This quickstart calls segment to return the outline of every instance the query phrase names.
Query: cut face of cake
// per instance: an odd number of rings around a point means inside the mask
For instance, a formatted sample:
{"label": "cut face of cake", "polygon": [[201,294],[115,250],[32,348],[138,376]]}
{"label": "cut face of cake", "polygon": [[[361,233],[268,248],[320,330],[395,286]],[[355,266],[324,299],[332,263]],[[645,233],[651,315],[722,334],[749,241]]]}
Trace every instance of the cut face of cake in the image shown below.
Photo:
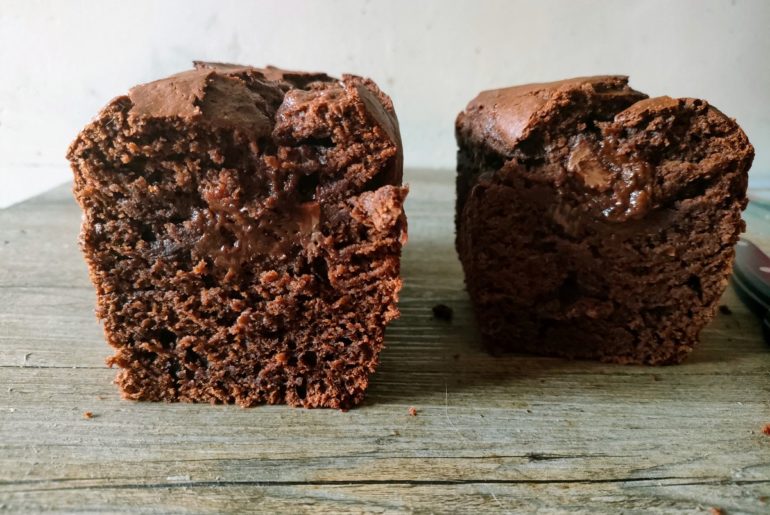
{"label": "cut face of cake", "polygon": [[294,406],[348,408],[361,401],[383,345],[385,326],[398,315],[400,251],[407,237],[403,205],[407,190],[402,185],[402,150],[397,119],[390,99],[370,80],[348,75],[339,80],[323,74],[198,62],[195,69],[137,87],[110,102],[73,142],[68,152],[75,178],[74,193],[84,212],[81,243],[97,293],[97,315],[103,320],[107,340],[117,351],[108,362],[121,368],[116,383],[128,399],[236,403],[243,405],[286,403]]}
{"label": "cut face of cake", "polygon": [[456,134],[459,146],[457,174],[456,243],[483,339],[492,351],[518,351],[622,363],[670,364],[682,361],[697,342],[700,330],[712,319],[731,272],[735,244],[744,227],[740,214],[746,205],[747,174],[753,159],[753,149],[739,125],[705,101],[695,99],[651,98],[629,87],[625,76],[601,76],[522,86],[483,92],[457,117]]}

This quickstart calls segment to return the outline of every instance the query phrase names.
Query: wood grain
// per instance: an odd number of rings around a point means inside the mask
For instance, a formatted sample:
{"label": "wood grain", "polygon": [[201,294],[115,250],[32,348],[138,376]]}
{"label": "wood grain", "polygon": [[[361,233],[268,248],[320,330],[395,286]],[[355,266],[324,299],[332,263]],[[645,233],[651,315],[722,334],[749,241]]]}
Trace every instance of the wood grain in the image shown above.
{"label": "wood grain", "polygon": [[[536,510],[579,513],[620,512],[706,513],[711,506],[740,513],[770,513],[770,438],[760,431],[770,420],[770,349],[761,342],[758,323],[729,290],[723,301],[734,313],[720,316],[705,330],[700,347],[685,364],[670,368],[629,367],[523,356],[490,357],[480,349],[452,242],[453,174],[449,171],[410,171],[410,241],[403,258],[402,318],[389,329],[386,349],[363,406],[349,412],[294,409],[276,406],[242,409],[230,406],[135,403],[120,400],[104,361],[109,352],[93,314],[94,296],[76,242],[80,214],[66,186],[0,212],[0,511],[23,512],[175,513],[268,512],[530,512]],[[431,318],[431,306],[440,302],[454,308],[452,323]],[[749,213],[749,229],[767,222]]]}

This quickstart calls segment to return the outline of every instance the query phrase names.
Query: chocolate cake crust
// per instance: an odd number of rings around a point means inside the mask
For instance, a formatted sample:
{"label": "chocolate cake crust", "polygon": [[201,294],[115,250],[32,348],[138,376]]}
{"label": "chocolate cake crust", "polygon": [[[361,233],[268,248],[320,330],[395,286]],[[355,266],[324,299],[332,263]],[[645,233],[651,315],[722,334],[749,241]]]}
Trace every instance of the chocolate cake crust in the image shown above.
{"label": "chocolate cake crust", "polygon": [[81,242],[97,293],[97,315],[103,320],[107,339],[117,352],[108,362],[121,368],[116,381],[125,397],[140,400],[232,402],[247,406],[263,403],[286,403],[297,406],[347,408],[360,402],[382,349],[385,325],[398,316],[399,257],[407,233],[403,204],[407,189],[402,184],[402,152],[397,119],[390,99],[370,80],[350,75],[337,79],[321,74],[218,63],[195,62],[195,69],[132,88],[127,95],[115,98],[79,135],[68,151],[75,178],[74,193],[84,212]]}
{"label": "chocolate cake crust", "polygon": [[746,205],[747,174],[754,151],[739,125],[705,101],[696,99],[651,98],[629,87],[626,76],[601,76],[514,87],[480,93],[458,117],[457,247],[466,275],[466,282],[486,344],[495,351],[509,350],[628,363],[666,364],[680,362],[691,350],[702,327],[712,318],[730,273],[736,240],[744,227],[739,215]]}

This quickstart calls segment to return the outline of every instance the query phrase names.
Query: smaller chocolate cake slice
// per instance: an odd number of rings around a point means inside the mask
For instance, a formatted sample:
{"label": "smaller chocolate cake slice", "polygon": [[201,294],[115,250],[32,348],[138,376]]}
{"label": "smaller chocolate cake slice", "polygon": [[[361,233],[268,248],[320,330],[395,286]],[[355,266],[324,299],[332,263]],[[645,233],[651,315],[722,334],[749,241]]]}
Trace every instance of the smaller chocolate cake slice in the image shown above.
{"label": "smaller chocolate cake slice", "polygon": [[127,399],[234,403],[248,406],[260,403],[287,403],[294,406],[347,408],[361,401],[383,345],[385,326],[398,315],[400,250],[406,238],[401,144],[397,119],[390,99],[370,80],[346,74],[339,81],[324,74],[198,62],[195,69],[135,88],[110,102],[73,142],[68,154],[75,177],[74,193],[84,212],[81,237],[108,342],[117,350],[109,362],[121,368],[116,381]]}
{"label": "smaller chocolate cake slice", "polygon": [[626,76],[600,76],[482,92],[456,120],[458,148],[456,243],[484,341],[494,351],[506,350],[625,363],[667,364],[681,362],[696,344],[700,330],[712,319],[729,277],[739,234],[745,229],[740,215],[746,204],[747,175],[755,151],[738,125],[703,99],[650,98],[628,87]]}

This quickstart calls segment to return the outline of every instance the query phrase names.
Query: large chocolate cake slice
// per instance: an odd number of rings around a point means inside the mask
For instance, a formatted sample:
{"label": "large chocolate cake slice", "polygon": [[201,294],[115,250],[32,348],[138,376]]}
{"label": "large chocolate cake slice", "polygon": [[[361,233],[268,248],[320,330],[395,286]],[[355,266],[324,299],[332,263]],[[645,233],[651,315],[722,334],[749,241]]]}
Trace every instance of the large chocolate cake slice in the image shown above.
{"label": "large chocolate cake slice", "polygon": [[325,75],[212,63],[196,63],[195,69],[137,87],[110,102],[73,142],[68,154],[75,177],[74,193],[84,212],[81,240],[98,298],[98,315],[103,321],[107,339],[117,352],[108,362],[121,368],[116,380],[126,399],[234,403],[247,406],[263,403],[286,403],[294,406],[347,408],[361,401],[383,345],[385,326],[398,315],[400,250],[406,238],[401,144],[396,116],[390,99],[370,80],[348,75],[339,80]]}

